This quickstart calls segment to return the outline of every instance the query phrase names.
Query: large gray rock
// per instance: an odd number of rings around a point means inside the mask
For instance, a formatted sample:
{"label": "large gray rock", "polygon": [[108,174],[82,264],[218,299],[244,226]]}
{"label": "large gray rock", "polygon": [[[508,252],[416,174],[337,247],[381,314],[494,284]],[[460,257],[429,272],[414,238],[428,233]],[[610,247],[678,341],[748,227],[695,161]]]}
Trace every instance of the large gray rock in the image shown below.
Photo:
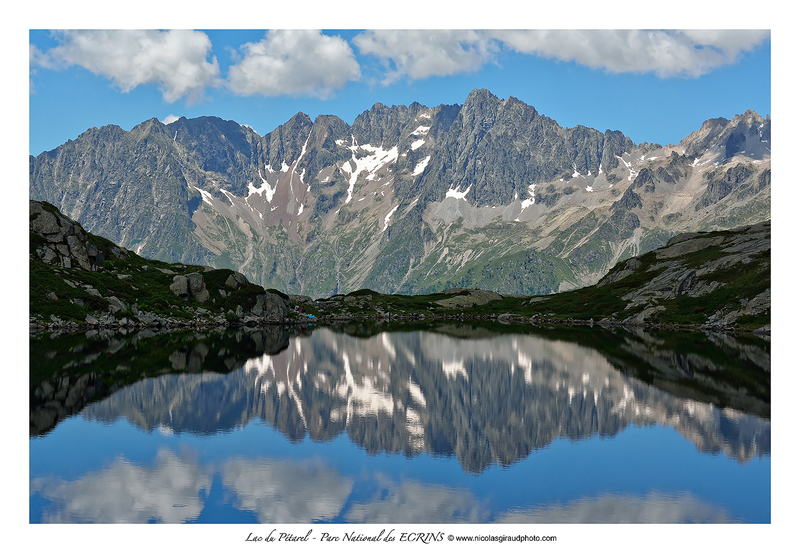
{"label": "large gray rock", "polygon": [[200,273],[195,272],[187,275],[177,275],[173,278],[173,282],[170,286],[170,290],[177,296],[185,300],[193,299],[199,303],[204,303],[210,299],[210,294],[206,289],[203,277]]}
{"label": "large gray rock", "polygon": [[173,278],[173,282],[170,286],[170,290],[177,296],[183,299],[189,299],[188,282],[188,278],[182,275],[178,275]]}
{"label": "large gray rock", "polygon": [[205,288],[204,279],[200,273],[194,272],[196,273],[191,273],[186,276],[189,292],[193,297],[200,292]]}
{"label": "large gray rock", "polygon": [[109,303],[109,309],[112,313],[116,313],[120,311],[127,309],[127,304],[121,300],[114,296],[110,296],[106,299]]}
{"label": "large gray rock", "polygon": [[251,313],[268,321],[275,322],[284,321],[289,312],[289,305],[287,300],[277,294],[266,292],[257,297],[257,301]]}
{"label": "large gray rock", "polygon": [[249,282],[247,278],[241,273],[237,272],[233,272],[227,279],[225,283],[225,286],[235,291],[241,285],[247,284]]}
{"label": "large gray rock", "polygon": [[210,298],[210,293],[204,287],[203,289],[194,294],[193,293],[193,298],[199,303],[203,303],[207,302]]}
{"label": "large gray rock", "polygon": [[[51,213],[42,209],[41,205],[31,201],[30,208],[30,214],[32,218],[30,225],[30,230],[39,234],[46,235],[55,235],[60,233],[60,228],[56,217]],[[60,242],[60,237],[52,241]]]}

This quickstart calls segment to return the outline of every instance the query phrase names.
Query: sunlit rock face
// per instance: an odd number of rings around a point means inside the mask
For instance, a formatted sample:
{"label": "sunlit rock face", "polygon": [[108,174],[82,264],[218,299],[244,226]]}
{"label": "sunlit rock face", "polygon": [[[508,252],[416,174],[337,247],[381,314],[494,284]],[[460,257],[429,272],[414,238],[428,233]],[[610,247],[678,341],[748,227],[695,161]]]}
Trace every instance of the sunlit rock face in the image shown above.
{"label": "sunlit rock face", "polygon": [[[707,390],[717,389],[723,396],[727,383],[716,384],[703,373],[713,361],[694,355],[676,363],[672,372],[664,368],[657,342],[644,332],[607,335],[647,363],[670,392],[620,371],[613,357],[573,342],[527,334],[500,334],[443,327],[436,331],[383,332],[360,338],[322,327],[307,335],[292,337],[281,350],[259,353],[243,361],[228,374],[169,374],[140,381],[83,410],[85,418],[108,421],[123,417],[150,431],[213,433],[242,427],[257,418],[266,421],[292,440],[330,440],[343,434],[370,453],[391,452],[413,456],[424,452],[457,457],[466,471],[479,472],[492,465],[510,465],[558,439],[580,440],[595,436],[613,436],[630,426],[660,425],[672,427],[705,452],[719,452],[742,461],[770,453],[770,420],[723,405],[717,406],[703,399]],[[739,348],[769,367],[769,353],[751,346]],[[703,387],[698,391],[681,382],[687,369],[695,372]],[[758,397],[744,403],[759,408]],[[222,355],[209,349],[207,358]]]}
{"label": "sunlit rock face", "polygon": [[234,269],[267,288],[318,297],[368,288],[384,293],[426,293],[454,287],[479,288],[505,293],[544,294],[597,282],[616,262],[655,249],[680,232],[736,228],[770,219],[771,169],[771,122],[753,112],[708,121],[677,145],[635,144],[619,131],[564,127],[515,98],[500,99],[486,90],[474,90],[461,105],[374,106],[349,124],[330,114],[311,119],[302,112],[263,137],[244,125],[214,117],[181,118],[166,125],[153,118],[127,131],[113,125],[91,129],[54,150],[30,158],[29,198],[50,202],[89,231],[148,258]]}

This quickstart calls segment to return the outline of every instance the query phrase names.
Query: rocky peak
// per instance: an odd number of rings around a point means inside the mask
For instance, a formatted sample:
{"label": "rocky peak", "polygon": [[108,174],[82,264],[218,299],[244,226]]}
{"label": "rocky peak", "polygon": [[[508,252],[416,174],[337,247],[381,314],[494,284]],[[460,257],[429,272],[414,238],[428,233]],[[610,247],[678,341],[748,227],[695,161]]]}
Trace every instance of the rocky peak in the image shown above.
{"label": "rocky peak", "polygon": [[500,99],[488,90],[486,89],[474,89],[468,95],[462,107],[468,107],[470,108],[476,105],[496,104],[500,103]]}
{"label": "rocky peak", "polygon": [[420,109],[412,110],[405,105],[388,107],[380,103],[376,103],[369,111],[365,111],[357,117],[352,126],[351,131],[359,144],[369,144],[373,146],[390,147],[398,143],[403,136],[403,132],[406,126],[410,124]]}
{"label": "rocky peak", "polygon": [[307,114],[299,112],[288,121],[264,137],[268,141],[269,165],[274,170],[280,170],[283,163],[290,164],[299,158],[306,140],[310,134],[313,123]]}
{"label": "rocky peak", "polygon": [[709,147],[710,142],[723,131],[730,121],[721,117],[719,118],[709,119],[704,122],[699,130],[693,132],[683,139],[679,144],[687,156],[693,156],[697,155]]}
{"label": "rocky peak", "polygon": [[738,127],[744,127],[748,128],[762,124],[766,121],[764,118],[752,109],[748,109],[742,114],[738,114],[731,120],[731,126]]}

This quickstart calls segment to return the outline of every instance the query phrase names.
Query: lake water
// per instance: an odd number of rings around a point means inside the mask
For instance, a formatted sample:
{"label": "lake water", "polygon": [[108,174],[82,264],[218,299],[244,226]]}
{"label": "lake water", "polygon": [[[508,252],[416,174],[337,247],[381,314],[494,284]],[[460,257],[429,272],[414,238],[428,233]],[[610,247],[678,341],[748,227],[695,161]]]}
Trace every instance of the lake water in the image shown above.
{"label": "lake water", "polygon": [[770,343],[761,337],[578,328],[534,328],[530,326],[421,324],[412,326],[355,325],[299,331],[272,328],[255,331],[56,335],[31,337],[30,522],[173,523],[639,523],[770,523]]}

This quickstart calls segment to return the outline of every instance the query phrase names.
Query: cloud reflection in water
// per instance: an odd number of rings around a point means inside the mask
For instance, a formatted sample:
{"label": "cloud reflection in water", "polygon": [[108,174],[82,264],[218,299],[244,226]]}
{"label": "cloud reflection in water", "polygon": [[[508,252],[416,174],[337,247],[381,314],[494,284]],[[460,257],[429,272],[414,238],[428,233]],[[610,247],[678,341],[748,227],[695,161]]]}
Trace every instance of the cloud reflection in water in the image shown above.
{"label": "cloud reflection in water", "polygon": [[52,508],[43,514],[43,522],[58,523],[91,522],[106,523],[145,523],[151,521],[170,523],[181,523],[196,519],[204,508],[201,491],[210,492],[212,477],[211,471],[200,466],[197,462],[187,458],[181,458],[168,449],[160,449],[151,468],[140,466],[121,458],[116,459],[105,470],[89,473],[71,482],[45,477],[35,478],[31,483],[31,493],[37,493],[54,502]]}
{"label": "cloud reflection in water", "polygon": [[340,513],[353,488],[353,478],[341,477],[338,472],[317,459],[300,462],[236,458],[225,462],[222,467],[223,485],[236,494],[235,507],[256,513],[260,523],[307,523],[333,519]]}

